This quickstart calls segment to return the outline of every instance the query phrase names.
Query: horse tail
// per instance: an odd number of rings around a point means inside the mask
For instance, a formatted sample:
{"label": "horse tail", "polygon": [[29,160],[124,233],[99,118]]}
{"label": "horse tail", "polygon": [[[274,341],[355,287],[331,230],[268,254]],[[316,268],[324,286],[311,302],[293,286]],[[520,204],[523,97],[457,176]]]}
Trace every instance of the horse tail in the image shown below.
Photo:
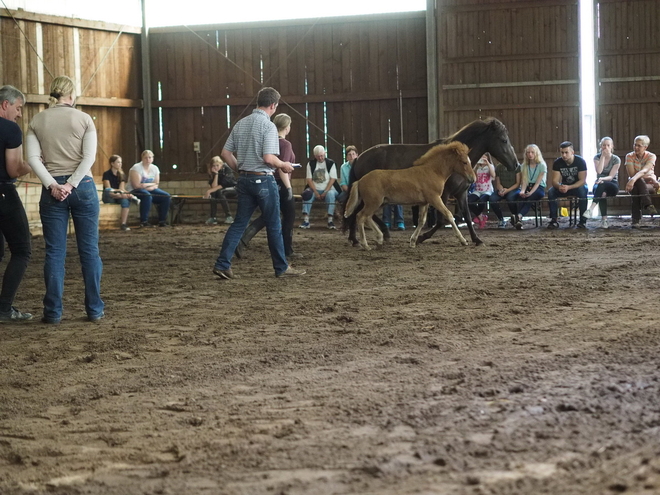
{"label": "horse tail", "polygon": [[357,207],[360,202],[359,190],[358,189],[359,181],[352,184],[349,198],[347,202],[344,214],[344,217],[347,218],[351,216]]}

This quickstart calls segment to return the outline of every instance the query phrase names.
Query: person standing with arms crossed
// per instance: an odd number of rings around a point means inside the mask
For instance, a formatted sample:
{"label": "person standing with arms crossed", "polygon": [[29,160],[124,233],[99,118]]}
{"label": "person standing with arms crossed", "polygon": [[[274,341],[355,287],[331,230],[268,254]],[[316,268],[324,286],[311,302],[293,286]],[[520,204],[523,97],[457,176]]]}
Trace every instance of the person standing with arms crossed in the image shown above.
{"label": "person standing with arms crossed", "polygon": [[280,198],[277,184],[273,175],[273,170],[278,168],[281,173],[289,173],[293,171],[292,163],[283,161],[278,158],[280,152],[277,128],[270,118],[275,112],[279,103],[280,95],[274,88],[264,87],[257,94],[257,107],[250,115],[238,121],[232,130],[220,155],[228,165],[239,174],[237,189],[238,196],[236,217],[226,233],[212,273],[223,279],[235,279],[231,266],[231,260],[255,209],[259,207],[266,225],[268,244],[276,277],[291,277],[305,274],[305,270],[297,270],[288,265],[285,254],[280,215]]}
{"label": "person standing with arms crossed", "polygon": [[31,172],[30,166],[23,161],[22,144],[22,132],[16,122],[21,116],[25,98],[22,92],[12,86],[7,85],[0,88],[0,234],[0,261],[4,253],[4,240],[6,239],[11,255],[4,273],[0,295],[0,322],[19,322],[32,319],[32,314],[22,312],[13,307],[13,303],[31,256],[31,239],[26,213],[15,186],[16,178]]}

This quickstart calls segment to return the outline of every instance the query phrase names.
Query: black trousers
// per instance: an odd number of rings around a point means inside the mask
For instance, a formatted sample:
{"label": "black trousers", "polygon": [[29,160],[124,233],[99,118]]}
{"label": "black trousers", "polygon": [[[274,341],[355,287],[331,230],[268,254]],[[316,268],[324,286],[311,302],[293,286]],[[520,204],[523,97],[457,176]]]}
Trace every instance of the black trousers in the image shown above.
{"label": "black trousers", "polygon": [[15,186],[11,184],[1,184],[0,189],[0,237],[5,236],[2,240],[2,249],[0,249],[0,261],[4,253],[4,241],[6,240],[11,256],[6,267],[2,282],[2,288],[0,294],[0,311],[5,312],[11,310],[15,297],[31,256],[31,238],[26,213]]}

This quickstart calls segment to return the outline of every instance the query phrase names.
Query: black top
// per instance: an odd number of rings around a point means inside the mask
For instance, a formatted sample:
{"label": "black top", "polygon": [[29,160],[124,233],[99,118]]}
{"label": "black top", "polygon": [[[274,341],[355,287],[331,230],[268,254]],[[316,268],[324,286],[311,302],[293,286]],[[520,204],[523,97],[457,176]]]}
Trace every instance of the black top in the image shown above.
{"label": "black top", "polygon": [[110,169],[103,173],[102,179],[103,181],[108,180],[112,189],[119,189],[120,187],[120,183],[121,183],[119,175],[115,175],[112,171],[112,169]]}
{"label": "black top", "polygon": [[0,182],[15,182],[16,178],[9,177],[6,167],[6,160],[5,151],[8,149],[15,149],[22,145],[22,133],[20,127],[14,122],[0,117]]}

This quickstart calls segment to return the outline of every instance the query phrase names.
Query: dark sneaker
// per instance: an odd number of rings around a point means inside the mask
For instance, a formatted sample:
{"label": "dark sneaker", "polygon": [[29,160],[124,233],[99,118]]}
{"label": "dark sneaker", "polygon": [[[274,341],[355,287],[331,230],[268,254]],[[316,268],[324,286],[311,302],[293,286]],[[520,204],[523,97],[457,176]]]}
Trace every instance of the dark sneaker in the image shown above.
{"label": "dark sneaker", "polygon": [[575,226],[579,229],[587,229],[586,223],[584,222],[580,222]]}
{"label": "dark sneaker", "polygon": [[131,230],[128,226],[127,224],[121,224],[120,228],[121,228],[122,231],[129,231]]}
{"label": "dark sneaker", "polygon": [[170,225],[165,222],[159,222],[159,227],[170,227]]}
{"label": "dark sneaker", "polygon": [[631,228],[632,227],[634,229],[640,229],[640,222],[638,221],[636,222],[632,222]]}
{"label": "dark sneaker", "polygon": [[310,222],[308,221],[303,221],[299,226],[299,228],[304,229],[310,229]]}
{"label": "dark sneaker", "polygon": [[327,228],[331,230],[336,230],[336,228],[333,222],[331,221],[329,221],[327,225]]}
{"label": "dark sneaker", "polygon": [[104,318],[105,317],[105,313],[101,313],[100,315],[94,316],[88,316],[88,318],[87,318],[89,322],[97,322]]}
{"label": "dark sneaker", "polygon": [[547,227],[547,229],[551,230],[560,228],[558,222],[553,220],[554,221],[550,221]]}
{"label": "dark sneaker", "polygon": [[303,275],[306,273],[306,270],[301,270],[295,269],[290,266],[289,266],[286,271],[276,275],[276,277],[280,278],[283,277],[287,278],[290,277],[295,277]]}
{"label": "dark sneaker", "polygon": [[286,256],[287,258],[296,259],[300,259],[304,257],[303,254],[296,252],[294,252]]}
{"label": "dark sneaker", "polygon": [[654,205],[653,206],[652,204],[645,207],[645,212],[648,214],[652,215],[656,215],[657,213],[657,211]]}
{"label": "dark sneaker", "polygon": [[143,228],[150,228],[155,227],[147,222],[143,222],[139,225]]}
{"label": "dark sneaker", "polygon": [[236,278],[233,273],[232,269],[222,270],[215,268],[214,267],[213,272],[213,273],[220,278],[223,279],[227,280]]}
{"label": "dark sneaker", "polygon": [[60,324],[60,320],[58,319],[48,318],[44,316],[41,318],[41,322],[45,324],[57,325]]}
{"label": "dark sneaker", "polygon": [[5,312],[0,312],[0,323],[13,323],[26,321],[32,319],[33,315],[29,313],[25,313],[20,311],[13,307],[9,311]]}

